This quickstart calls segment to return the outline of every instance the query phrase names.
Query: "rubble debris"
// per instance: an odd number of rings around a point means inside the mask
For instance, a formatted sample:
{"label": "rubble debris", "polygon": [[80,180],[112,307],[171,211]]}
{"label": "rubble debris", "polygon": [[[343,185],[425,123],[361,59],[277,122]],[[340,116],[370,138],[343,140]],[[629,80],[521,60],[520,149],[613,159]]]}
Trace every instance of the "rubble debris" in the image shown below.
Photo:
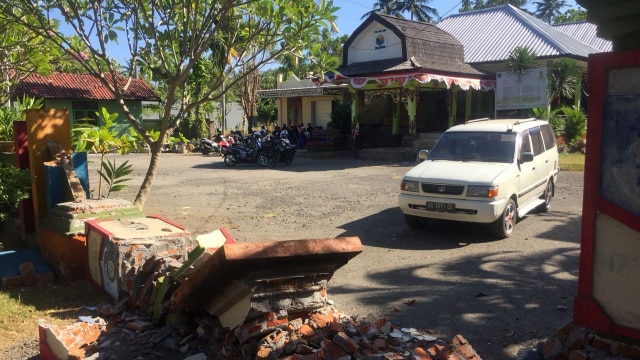
{"label": "rubble debris", "polygon": [[[190,315],[189,322],[179,325],[166,325],[158,328],[126,309],[112,317],[106,327],[102,327],[104,335],[96,339],[86,338],[86,343],[75,347],[86,350],[83,355],[99,358],[100,351],[106,352],[109,346],[113,345],[112,335],[127,336],[137,347],[132,348],[132,354],[152,352],[154,347],[161,346],[170,348],[187,359],[212,359],[227,360],[256,359],[260,360],[275,359],[397,359],[450,360],[482,360],[462,335],[457,335],[447,342],[412,328],[401,328],[384,317],[378,318],[370,314],[365,317],[344,314],[332,306],[328,306],[305,313],[289,314],[271,314],[260,319],[249,320],[234,329],[224,328],[215,316],[204,312]],[[80,343],[85,337],[80,337],[75,343]],[[251,331],[259,327],[261,331]]]}
{"label": "rubble debris", "polygon": [[29,249],[15,250],[0,252],[0,276],[2,280],[1,286],[5,288],[13,288],[25,286],[35,286],[42,287],[53,284],[54,280],[54,276],[51,269],[40,255],[35,250]]}
{"label": "rubble debris", "polygon": [[592,329],[578,326],[569,321],[559,330],[542,344],[540,351],[541,358],[545,360],[576,359],[621,359],[640,360],[640,348],[636,340],[620,339],[622,338],[610,339],[604,338],[602,333]]}

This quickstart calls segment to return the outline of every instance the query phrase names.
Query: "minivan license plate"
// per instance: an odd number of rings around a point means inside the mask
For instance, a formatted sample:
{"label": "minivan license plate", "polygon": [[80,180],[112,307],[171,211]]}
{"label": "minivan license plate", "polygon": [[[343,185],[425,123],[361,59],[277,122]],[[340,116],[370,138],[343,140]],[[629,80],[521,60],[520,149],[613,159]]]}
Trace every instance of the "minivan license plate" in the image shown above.
{"label": "minivan license plate", "polygon": [[433,211],[446,212],[454,212],[455,210],[455,205],[454,203],[450,203],[436,202],[426,201],[426,206],[427,210]]}

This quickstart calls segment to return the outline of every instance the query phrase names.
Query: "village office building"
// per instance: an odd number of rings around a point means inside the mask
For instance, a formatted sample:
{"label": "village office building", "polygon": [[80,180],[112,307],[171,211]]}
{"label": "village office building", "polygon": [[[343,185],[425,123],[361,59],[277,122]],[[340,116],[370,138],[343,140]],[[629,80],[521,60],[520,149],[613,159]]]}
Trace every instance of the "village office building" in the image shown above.
{"label": "village office building", "polygon": [[517,46],[526,45],[533,49],[543,68],[549,61],[565,57],[573,59],[584,67],[588,54],[610,50],[610,43],[596,37],[595,26],[586,22],[552,26],[510,5],[502,6],[450,16],[435,25],[407,20],[380,14],[372,14],[352,34],[344,46],[343,62],[331,83],[332,86],[347,86],[342,92],[329,101],[323,81],[293,84],[287,89],[279,83],[279,92],[271,95],[279,98],[279,115],[281,123],[326,123],[330,118],[331,100],[336,100],[351,104],[352,128],[358,130],[358,140],[363,148],[372,147],[401,146],[402,138],[413,138],[417,135],[437,136],[448,128],[470,119],[496,116],[496,75],[500,72],[508,71],[505,64],[510,52]]}

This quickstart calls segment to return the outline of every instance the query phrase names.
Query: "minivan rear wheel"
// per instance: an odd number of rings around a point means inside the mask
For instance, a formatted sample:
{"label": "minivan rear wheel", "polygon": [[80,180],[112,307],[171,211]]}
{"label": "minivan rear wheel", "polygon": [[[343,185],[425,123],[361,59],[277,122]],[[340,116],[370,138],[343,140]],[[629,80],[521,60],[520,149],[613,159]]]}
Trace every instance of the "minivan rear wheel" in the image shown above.
{"label": "minivan rear wheel", "polygon": [[492,228],[492,232],[498,237],[502,239],[510,237],[513,232],[516,223],[517,217],[517,208],[515,203],[513,199],[509,199],[501,215],[495,222],[491,224]]}
{"label": "minivan rear wheel", "polygon": [[421,229],[425,227],[428,223],[428,219],[422,217],[411,215],[409,215],[405,214],[405,221],[409,228],[414,229]]}

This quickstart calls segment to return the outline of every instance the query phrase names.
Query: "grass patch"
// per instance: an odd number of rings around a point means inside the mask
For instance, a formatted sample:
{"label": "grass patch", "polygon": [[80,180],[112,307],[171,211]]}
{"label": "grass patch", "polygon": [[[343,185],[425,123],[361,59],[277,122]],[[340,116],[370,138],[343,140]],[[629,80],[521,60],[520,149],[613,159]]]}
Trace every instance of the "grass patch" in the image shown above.
{"label": "grass patch", "polygon": [[560,170],[565,171],[584,171],[585,155],[581,153],[559,153],[559,164]]}
{"label": "grass patch", "polygon": [[107,302],[104,293],[86,281],[77,281],[75,282],[39,288],[34,287],[11,289],[1,289],[0,294],[0,351],[11,347],[24,341],[38,339],[38,320],[43,319],[45,323],[57,325],[69,324],[77,321],[79,315],[96,315],[92,312],[81,307],[85,305],[93,306]]}

